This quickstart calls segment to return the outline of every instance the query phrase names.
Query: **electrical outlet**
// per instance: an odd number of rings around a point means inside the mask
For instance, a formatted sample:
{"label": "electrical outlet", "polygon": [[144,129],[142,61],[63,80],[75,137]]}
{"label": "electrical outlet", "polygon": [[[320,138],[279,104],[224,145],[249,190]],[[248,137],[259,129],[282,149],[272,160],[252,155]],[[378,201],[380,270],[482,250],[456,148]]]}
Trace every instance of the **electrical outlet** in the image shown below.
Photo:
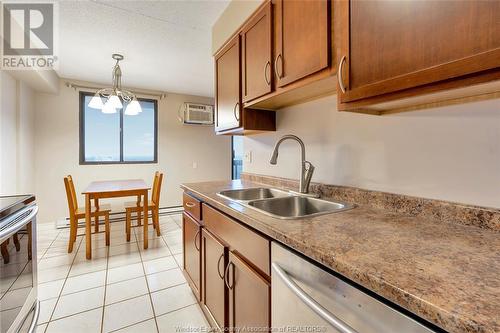
{"label": "electrical outlet", "polygon": [[252,163],[252,151],[250,150],[248,151],[246,151],[244,155],[244,159],[246,163]]}
{"label": "electrical outlet", "polygon": [[192,162],[192,168],[195,169],[197,168],[197,162]]}

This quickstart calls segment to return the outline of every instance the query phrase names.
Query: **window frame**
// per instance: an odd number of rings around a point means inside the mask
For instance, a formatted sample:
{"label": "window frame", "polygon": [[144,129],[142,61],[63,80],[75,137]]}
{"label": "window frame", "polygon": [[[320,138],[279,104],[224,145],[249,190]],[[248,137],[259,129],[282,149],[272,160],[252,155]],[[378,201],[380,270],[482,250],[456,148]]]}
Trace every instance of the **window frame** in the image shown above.
{"label": "window frame", "polygon": [[124,115],[123,107],[120,112],[120,161],[85,161],[85,154],[85,97],[96,95],[93,92],[81,91],[79,93],[79,165],[101,165],[124,164],[158,164],[158,101],[155,99],[137,98],[138,101],[149,102],[153,103],[154,107],[154,159],[151,161],[124,161],[123,130],[124,123],[123,119]]}

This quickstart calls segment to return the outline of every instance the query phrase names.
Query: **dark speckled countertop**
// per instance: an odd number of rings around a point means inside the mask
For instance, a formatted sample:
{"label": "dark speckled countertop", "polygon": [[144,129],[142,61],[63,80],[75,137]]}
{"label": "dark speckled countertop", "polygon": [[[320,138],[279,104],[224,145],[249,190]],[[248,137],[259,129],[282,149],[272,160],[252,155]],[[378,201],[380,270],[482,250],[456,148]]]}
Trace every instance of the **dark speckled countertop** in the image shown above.
{"label": "dark speckled countertop", "polygon": [[220,181],[183,184],[182,187],[207,203],[257,230],[324,265],[423,318],[450,332],[500,332],[500,234],[496,231],[454,223],[447,223],[426,218],[410,216],[360,205],[352,210],[312,218],[293,220],[282,220],[273,218],[218,196],[217,192],[227,189],[263,186],[249,181]]}

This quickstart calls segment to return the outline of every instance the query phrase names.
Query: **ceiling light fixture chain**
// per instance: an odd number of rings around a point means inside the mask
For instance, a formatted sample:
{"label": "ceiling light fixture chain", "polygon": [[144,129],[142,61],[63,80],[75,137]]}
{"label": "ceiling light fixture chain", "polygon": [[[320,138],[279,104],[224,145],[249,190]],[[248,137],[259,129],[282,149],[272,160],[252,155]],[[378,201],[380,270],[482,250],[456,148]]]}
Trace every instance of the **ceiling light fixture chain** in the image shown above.
{"label": "ceiling light fixture chain", "polygon": [[[118,108],[119,109],[123,108],[122,100],[127,103],[125,111],[125,115],[137,115],[143,111],[136,97],[132,92],[122,89],[121,83],[122,73],[119,62],[125,58],[120,54],[113,54],[112,57],[116,62],[112,70],[112,88],[104,88],[97,91],[90,101],[88,105],[91,108],[100,109],[104,113],[116,113]],[[104,98],[106,100],[104,104],[102,100]]]}

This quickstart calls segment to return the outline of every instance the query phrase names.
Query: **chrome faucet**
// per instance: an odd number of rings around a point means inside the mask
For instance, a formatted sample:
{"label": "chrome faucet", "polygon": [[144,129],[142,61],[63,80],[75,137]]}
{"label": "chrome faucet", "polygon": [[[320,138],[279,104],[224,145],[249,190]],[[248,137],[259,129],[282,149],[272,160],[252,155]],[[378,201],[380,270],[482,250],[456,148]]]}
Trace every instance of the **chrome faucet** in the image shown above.
{"label": "chrome faucet", "polygon": [[301,150],[301,171],[299,183],[299,194],[308,194],[310,182],[314,171],[314,166],[310,162],[305,160],[305,146],[302,140],[298,137],[294,135],[289,134],[282,137],[276,142],[272,156],[270,160],[270,164],[275,165],[277,164],[278,152],[280,144],[284,141],[288,139],[295,140],[300,144]]}

